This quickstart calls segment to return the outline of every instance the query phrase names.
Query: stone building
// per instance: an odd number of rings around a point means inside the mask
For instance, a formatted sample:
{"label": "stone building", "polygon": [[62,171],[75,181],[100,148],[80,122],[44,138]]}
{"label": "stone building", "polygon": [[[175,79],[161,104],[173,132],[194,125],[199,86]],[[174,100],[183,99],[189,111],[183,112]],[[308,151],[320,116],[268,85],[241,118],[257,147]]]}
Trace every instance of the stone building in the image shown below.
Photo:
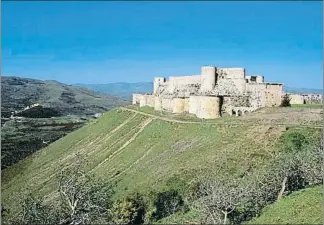
{"label": "stone building", "polygon": [[166,111],[174,113],[190,113],[194,114],[199,118],[210,119],[220,117],[223,113],[239,116],[263,107],[272,107],[279,106],[281,103],[283,89],[283,85],[279,83],[273,83],[265,82],[263,76],[246,76],[246,72],[244,68],[217,68],[213,66],[202,66],[200,75],[184,76],[172,76],[167,80],[163,77],[154,77],[153,94],[133,94],[133,104],[138,104],[141,106],[149,106],[159,111]]}

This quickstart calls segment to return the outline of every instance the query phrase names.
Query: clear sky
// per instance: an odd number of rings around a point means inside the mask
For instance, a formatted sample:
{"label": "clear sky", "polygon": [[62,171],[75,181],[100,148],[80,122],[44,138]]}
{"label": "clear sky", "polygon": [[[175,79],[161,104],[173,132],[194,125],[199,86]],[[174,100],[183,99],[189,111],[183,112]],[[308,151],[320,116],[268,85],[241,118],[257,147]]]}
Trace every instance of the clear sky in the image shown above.
{"label": "clear sky", "polygon": [[287,86],[314,88],[322,88],[322,2],[269,2],[265,1],[251,2],[133,2],[106,2],[76,1],[66,2],[62,1],[52,2],[41,1],[31,2],[2,2],[2,74],[41,79],[52,79],[67,83],[98,83],[151,81],[156,76],[192,75],[199,74],[201,65],[213,65],[221,67],[245,67],[248,75],[264,75],[266,81],[284,82]]}

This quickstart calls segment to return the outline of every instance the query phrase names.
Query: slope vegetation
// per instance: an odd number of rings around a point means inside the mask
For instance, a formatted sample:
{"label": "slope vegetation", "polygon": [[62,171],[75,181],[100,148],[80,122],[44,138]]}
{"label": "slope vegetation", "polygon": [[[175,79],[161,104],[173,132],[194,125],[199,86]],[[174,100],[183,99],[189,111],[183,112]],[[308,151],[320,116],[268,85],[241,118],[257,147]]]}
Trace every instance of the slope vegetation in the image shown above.
{"label": "slope vegetation", "polygon": [[[265,164],[277,154],[279,150],[278,146],[281,135],[290,127],[305,124],[304,115],[308,118],[307,124],[313,125],[322,120],[319,110],[298,109],[304,111],[296,113],[295,109],[271,110],[256,113],[244,118],[226,117],[210,122],[193,123],[188,122],[176,122],[182,118],[175,120],[165,120],[152,115],[141,114],[124,108],[116,108],[106,113],[97,120],[91,122],[14,165],[4,170],[2,174],[2,200],[5,205],[15,211],[16,205],[24,190],[28,189],[50,201],[57,198],[57,179],[55,175],[64,166],[70,165],[78,155],[84,156],[87,161],[86,169],[90,173],[107,181],[117,182],[117,192],[115,196],[117,198],[131,192],[147,193],[153,190],[164,190],[169,180],[179,175],[186,178],[178,182],[190,183],[191,179],[200,172],[205,173],[212,171],[226,172],[238,177],[251,168],[258,168]],[[312,129],[319,133],[321,129]],[[289,113],[296,116],[291,117]]]}
{"label": "slope vegetation", "polygon": [[259,218],[254,219],[249,223],[253,224],[321,224],[323,216],[323,186],[318,186],[309,188],[296,192],[285,198],[266,208]]}

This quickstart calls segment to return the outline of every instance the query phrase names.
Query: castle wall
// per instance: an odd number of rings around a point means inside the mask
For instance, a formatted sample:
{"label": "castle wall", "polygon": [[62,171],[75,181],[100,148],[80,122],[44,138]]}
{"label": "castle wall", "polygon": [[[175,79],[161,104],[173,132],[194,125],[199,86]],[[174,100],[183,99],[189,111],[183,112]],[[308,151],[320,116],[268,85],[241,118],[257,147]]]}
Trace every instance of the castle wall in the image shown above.
{"label": "castle wall", "polygon": [[175,113],[184,113],[185,101],[185,99],[183,98],[174,98],[173,101],[173,108],[172,112]]}
{"label": "castle wall", "polygon": [[217,118],[220,117],[220,104],[219,97],[205,96],[198,96],[198,101],[200,102],[196,115],[198,118],[211,119]]}
{"label": "castle wall", "polygon": [[154,104],[154,110],[159,111],[163,110],[162,109],[162,97],[158,96],[155,96],[154,99],[155,103]]}
{"label": "castle wall", "polygon": [[289,94],[290,100],[290,104],[304,104],[304,99],[303,95],[299,94]]}
{"label": "castle wall", "polygon": [[306,94],[304,95],[304,99],[307,105],[308,104],[321,104],[323,103],[322,96],[323,95],[317,94]]}
{"label": "castle wall", "polygon": [[245,69],[243,68],[218,68],[217,71],[219,78],[229,79],[232,80],[232,81],[236,88],[239,93],[244,93],[246,90],[246,84]]}
{"label": "castle wall", "polygon": [[189,113],[194,114],[196,115],[199,108],[200,107],[199,96],[190,96],[189,98],[189,102],[188,106],[189,105],[188,109]]}
{"label": "castle wall", "polygon": [[171,112],[173,111],[173,103],[172,98],[162,98],[162,110],[168,111]]}
{"label": "castle wall", "polygon": [[136,105],[134,104],[140,104],[140,99],[142,95],[143,94],[132,94],[132,104]]}
{"label": "castle wall", "polygon": [[140,107],[146,106],[153,107],[154,107],[155,103],[155,100],[153,95],[141,95],[140,98]]}
{"label": "castle wall", "polygon": [[266,86],[265,84],[251,83],[247,83],[246,85],[246,89],[247,91],[250,95],[250,104],[252,108],[256,108],[265,107],[266,103]]}
{"label": "castle wall", "polygon": [[201,67],[201,91],[202,93],[211,91],[214,89],[216,82],[216,67],[210,66],[203,66],[205,67]]}
{"label": "castle wall", "polygon": [[266,102],[265,106],[268,107],[276,107],[281,105],[282,97],[283,85],[281,84],[266,84]]}
{"label": "castle wall", "polygon": [[189,98],[185,98],[184,101],[184,112],[189,112]]}

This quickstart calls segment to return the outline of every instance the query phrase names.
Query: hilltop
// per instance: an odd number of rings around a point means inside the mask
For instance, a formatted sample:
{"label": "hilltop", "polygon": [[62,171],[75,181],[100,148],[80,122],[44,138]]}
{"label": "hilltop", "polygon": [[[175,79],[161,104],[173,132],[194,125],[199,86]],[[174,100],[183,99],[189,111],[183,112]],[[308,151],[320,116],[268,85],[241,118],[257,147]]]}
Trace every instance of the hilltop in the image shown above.
{"label": "hilltop", "polygon": [[126,108],[118,108],[111,110],[96,120],[89,122],[81,128],[69,134],[14,165],[4,170],[2,174],[2,203],[8,207],[14,212],[18,209],[17,203],[26,187],[39,196],[44,197],[47,202],[53,202],[58,196],[56,175],[62,167],[71,164],[79,154],[87,159],[86,171],[96,177],[109,182],[116,182],[116,199],[135,192],[145,194],[167,190],[171,187],[179,188],[188,186],[197,176],[215,171],[219,174],[228,174],[229,180],[242,176],[249,170],[261,170],[280,155],[283,135],[293,132],[301,132],[310,140],[320,138],[322,122],[321,109],[289,108],[266,108],[242,117],[225,117],[213,120],[203,121],[191,116],[181,116],[155,112],[147,107],[143,108],[130,107]]}
{"label": "hilltop", "polygon": [[106,95],[92,91],[86,88],[72,86],[51,80],[44,81],[40,80],[25,78],[1,76],[1,109],[2,117],[10,117],[10,113],[24,108],[27,106],[38,103],[45,107],[49,107],[59,112],[63,117],[70,114],[77,115],[90,115],[104,112],[114,107],[127,104],[128,102],[118,97],[111,95]]}
{"label": "hilltop", "polygon": [[[2,169],[12,164],[74,130],[80,127],[92,116],[97,113],[102,113],[114,107],[122,105],[128,104],[129,102],[119,97],[97,93],[84,88],[64,84],[54,81],[45,81],[26,78],[2,76],[1,79],[1,119],[2,133],[1,138],[2,144],[1,148],[2,158]],[[23,109],[34,104],[39,104],[41,105],[27,110]]]}

